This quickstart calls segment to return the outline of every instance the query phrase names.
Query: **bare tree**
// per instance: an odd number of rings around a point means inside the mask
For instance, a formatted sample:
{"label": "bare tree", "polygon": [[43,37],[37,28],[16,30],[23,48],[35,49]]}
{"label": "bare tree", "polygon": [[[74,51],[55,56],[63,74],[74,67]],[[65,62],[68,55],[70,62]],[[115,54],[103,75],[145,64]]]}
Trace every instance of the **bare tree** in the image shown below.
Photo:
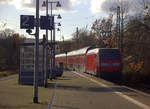
{"label": "bare tree", "polygon": [[112,35],[113,21],[113,15],[111,15],[107,18],[99,19],[97,19],[94,21],[91,29],[94,35],[94,36],[97,40],[97,45],[100,46],[104,47],[105,46],[104,43],[107,42],[109,42],[105,40],[110,39],[111,39]]}

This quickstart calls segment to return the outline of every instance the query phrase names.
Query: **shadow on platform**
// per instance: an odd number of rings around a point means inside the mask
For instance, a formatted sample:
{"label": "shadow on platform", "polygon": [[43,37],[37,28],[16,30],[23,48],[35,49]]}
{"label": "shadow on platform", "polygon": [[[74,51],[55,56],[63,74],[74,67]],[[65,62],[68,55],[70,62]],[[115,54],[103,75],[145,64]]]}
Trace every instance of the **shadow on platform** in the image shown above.
{"label": "shadow on platform", "polygon": [[54,88],[55,87],[55,83],[48,83],[48,88]]}
{"label": "shadow on platform", "polygon": [[97,92],[134,92],[134,91],[127,88],[117,87],[108,87],[110,88],[99,86],[101,87],[88,87],[76,86],[72,86],[60,84],[58,84],[57,87],[57,89],[70,90],[82,91]]}
{"label": "shadow on platform", "polygon": [[58,80],[72,80],[69,78],[58,78]]}
{"label": "shadow on platform", "polygon": [[61,108],[62,109],[80,109],[78,108],[67,106],[63,106],[57,105],[53,105],[53,107],[55,107],[59,109]]}

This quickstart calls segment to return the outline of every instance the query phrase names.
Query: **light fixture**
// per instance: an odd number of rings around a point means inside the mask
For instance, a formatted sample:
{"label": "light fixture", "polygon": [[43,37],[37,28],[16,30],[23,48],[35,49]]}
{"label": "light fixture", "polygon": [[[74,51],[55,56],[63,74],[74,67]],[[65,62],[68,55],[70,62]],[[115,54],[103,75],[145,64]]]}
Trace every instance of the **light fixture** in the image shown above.
{"label": "light fixture", "polygon": [[58,1],[56,5],[56,7],[61,7],[61,5],[59,1]]}
{"label": "light fixture", "polygon": [[146,4],[145,9],[148,9],[148,5],[147,6]]}
{"label": "light fixture", "polygon": [[58,22],[58,26],[61,26],[60,22],[59,24]]}
{"label": "light fixture", "polygon": [[60,31],[59,27],[58,29],[57,27],[57,31]]}
{"label": "light fixture", "polygon": [[61,15],[59,14],[57,18],[58,19],[62,19]]}
{"label": "light fixture", "polygon": [[46,7],[46,1],[43,1],[42,7]]}

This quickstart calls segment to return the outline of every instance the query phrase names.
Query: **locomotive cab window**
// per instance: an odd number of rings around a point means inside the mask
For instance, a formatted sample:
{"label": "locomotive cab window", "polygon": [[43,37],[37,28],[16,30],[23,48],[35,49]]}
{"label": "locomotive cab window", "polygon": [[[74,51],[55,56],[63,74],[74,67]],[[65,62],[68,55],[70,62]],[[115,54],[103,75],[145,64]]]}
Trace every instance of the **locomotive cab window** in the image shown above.
{"label": "locomotive cab window", "polygon": [[107,60],[119,60],[120,58],[120,51],[118,49],[114,49],[110,50],[112,49],[107,50],[103,49],[104,50],[100,50],[100,59]]}

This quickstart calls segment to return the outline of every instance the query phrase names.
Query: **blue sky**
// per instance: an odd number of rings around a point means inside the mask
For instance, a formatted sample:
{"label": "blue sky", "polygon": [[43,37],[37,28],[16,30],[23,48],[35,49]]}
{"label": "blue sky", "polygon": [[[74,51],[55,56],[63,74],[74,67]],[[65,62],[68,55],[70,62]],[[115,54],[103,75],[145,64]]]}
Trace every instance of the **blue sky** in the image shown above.
{"label": "blue sky", "polygon": [[[59,13],[61,14],[62,18],[62,20],[56,20],[56,22],[62,21],[61,22],[62,26],[59,28],[61,28],[61,32],[57,32],[56,34],[57,38],[55,39],[60,40],[62,35],[63,37],[64,35],[65,39],[70,39],[72,36],[72,32],[73,34],[76,30],[76,26],[77,27],[81,28],[86,26],[87,24],[90,29],[90,27],[92,23],[95,19],[107,16],[109,14],[105,11],[106,10],[101,8],[104,4],[107,1],[108,8],[107,6],[105,6],[108,10],[109,5],[108,2],[112,0],[59,0],[62,4],[62,8],[56,11],[54,10],[53,12],[58,14]],[[0,23],[5,22],[7,23],[7,27],[13,29],[17,32],[22,33],[20,34],[25,34],[26,37],[32,37],[25,33],[25,30],[20,29],[20,15],[35,15],[35,1],[37,0],[0,0]],[[42,3],[44,0],[40,0],[40,5],[41,9],[40,14],[43,15],[45,14],[45,8],[43,8],[41,7]],[[40,31],[40,38],[42,38],[42,34],[46,33],[44,32],[46,31]],[[57,1],[55,0],[48,0],[51,1]]]}
{"label": "blue sky", "polygon": [[[98,12],[92,12],[91,7],[91,0],[80,0],[82,1],[76,0],[64,0],[61,10],[60,10],[55,13],[60,13],[62,17],[62,20],[56,20],[56,22],[59,21],[57,22],[61,21],[62,26],[59,28],[61,28],[61,32],[57,32],[57,38],[55,39],[60,40],[61,38],[61,36],[65,36],[65,39],[68,39],[72,37],[72,32],[73,34],[76,30],[76,26],[77,27],[81,28],[86,26],[87,25],[90,27],[92,23],[96,18],[101,18],[99,17],[104,15],[103,14]],[[32,3],[30,4],[34,6],[26,6],[25,2],[34,2],[34,0],[22,0],[22,2],[21,4],[21,0],[1,0],[0,3],[0,14],[1,12],[0,18],[0,22],[6,22],[7,24],[7,28],[9,28],[13,29],[17,32],[24,34],[26,35],[24,36],[30,37],[32,37],[25,33],[25,30],[20,29],[20,16],[21,14],[26,15],[35,15],[35,10],[34,5],[36,5]],[[42,8],[41,14],[45,14],[44,8]],[[44,31],[40,31],[40,38],[44,32],[45,33]],[[39,0],[42,1],[44,0]],[[96,0],[92,0],[94,1]],[[24,1],[24,5],[23,3]]]}

